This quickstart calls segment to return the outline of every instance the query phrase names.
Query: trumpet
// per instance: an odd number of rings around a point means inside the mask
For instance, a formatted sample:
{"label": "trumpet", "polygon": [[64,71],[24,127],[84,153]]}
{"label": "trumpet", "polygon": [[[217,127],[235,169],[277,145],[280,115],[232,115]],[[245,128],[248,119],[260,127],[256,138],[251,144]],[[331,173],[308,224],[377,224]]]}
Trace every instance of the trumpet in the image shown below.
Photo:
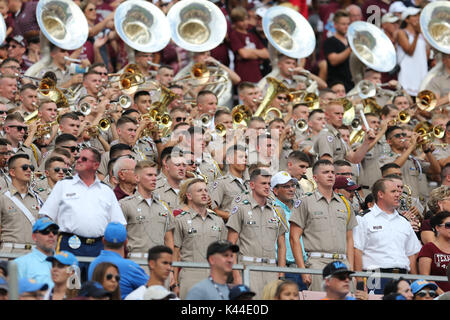
{"label": "trumpet", "polygon": [[308,125],[306,120],[302,119],[298,119],[295,123],[295,127],[294,125],[295,130],[301,133],[302,133],[308,130]]}
{"label": "trumpet", "polygon": [[210,115],[205,113],[200,116],[200,123],[202,127],[210,127],[211,123],[212,120]]}
{"label": "trumpet", "polygon": [[438,139],[442,139],[444,137],[445,133],[445,129],[442,125],[438,125],[433,127],[427,122],[421,122],[415,126],[414,132],[417,132],[422,139],[422,141],[417,145],[420,146],[424,144],[429,143],[430,143],[433,137]]}
{"label": "trumpet", "polygon": [[107,118],[102,118],[97,125],[94,125],[87,128],[87,131],[86,131],[89,137],[94,137],[98,135],[100,130],[104,132],[105,132],[109,129],[111,125],[111,121]]}
{"label": "trumpet", "polygon": [[232,117],[234,126],[244,125],[247,126],[247,125],[250,120],[252,116],[252,112],[249,107],[247,107],[244,105],[236,105],[232,110]]}
{"label": "trumpet", "polygon": [[220,123],[215,126],[215,131],[217,135],[222,137],[226,135],[227,130],[225,126],[221,123]]}
{"label": "trumpet", "polygon": [[411,120],[411,116],[410,115],[407,111],[403,110],[400,112],[399,112],[398,116],[396,119],[390,120],[388,124],[389,126],[393,126],[397,124],[398,123],[407,124]]}
{"label": "trumpet", "polygon": [[85,102],[81,104],[80,104],[79,108],[81,113],[85,116],[88,116],[91,112],[91,108],[89,104],[90,103]]}
{"label": "trumpet", "polygon": [[409,211],[412,206],[412,191],[409,185],[404,184],[403,186],[403,190],[399,200],[400,200],[400,205],[399,209],[402,211]]}
{"label": "trumpet", "polygon": [[416,98],[416,104],[418,108],[424,111],[430,112],[435,108],[437,104],[437,100],[436,96],[432,91],[428,90],[424,90],[419,92]]}

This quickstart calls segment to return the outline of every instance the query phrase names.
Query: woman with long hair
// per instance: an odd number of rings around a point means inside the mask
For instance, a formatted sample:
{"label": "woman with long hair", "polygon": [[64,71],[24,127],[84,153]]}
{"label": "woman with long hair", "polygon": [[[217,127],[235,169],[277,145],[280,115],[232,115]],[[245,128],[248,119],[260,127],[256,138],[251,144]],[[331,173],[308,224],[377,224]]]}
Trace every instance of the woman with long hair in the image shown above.
{"label": "woman with long hair", "polygon": [[93,273],[92,277],[92,281],[95,281],[101,284],[104,288],[104,289],[112,294],[112,300],[121,300],[120,288],[119,283],[120,279],[120,275],[118,267],[114,264],[108,262],[104,262],[97,265]]}

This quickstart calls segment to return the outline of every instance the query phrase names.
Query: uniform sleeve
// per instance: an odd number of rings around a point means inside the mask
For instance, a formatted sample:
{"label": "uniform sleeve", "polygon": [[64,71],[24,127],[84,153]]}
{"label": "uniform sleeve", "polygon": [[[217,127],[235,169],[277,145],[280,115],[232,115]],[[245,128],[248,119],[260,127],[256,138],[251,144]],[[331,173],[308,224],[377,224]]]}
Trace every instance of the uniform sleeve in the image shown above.
{"label": "uniform sleeve", "polygon": [[308,210],[307,205],[305,200],[298,200],[301,201],[301,202],[298,208],[293,208],[291,214],[289,221],[289,222],[294,223],[304,230],[306,226],[306,223],[308,215]]}
{"label": "uniform sleeve", "polygon": [[328,133],[321,133],[318,137],[314,145],[314,149],[316,153],[319,158],[322,156],[327,154],[333,157],[334,153],[333,148],[333,143],[332,143],[335,138],[331,133],[327,132]]}
{"label": "uniform sleeve", "polygon": [[106,153],[103,153],[99,167],[97,171],[104,176],[107,176],[108,174],[107,167],[109,160],[109,152],[104,152]]}
{"label": "uniform sleeve", "polygon": [[212,209],[221,208],[221,206],[223,199],[223,194],[224,194],[222,186],[221,180],[220,180],[212,183],[212,185],[210,189],[210,195],[212,202],[211,210]]}
{"label": "uniform sleeve", "polygon": [[39,212],[40,215],[45,215],[47,216],[55,222],[57,223],[57,219],[59,211],[59,205],[62,198],[64,180],[61,181],[56,183],[50,194],[42,207]]}
{"label": "uniform sleeve", "polygon": [[174,230],[175,228],[175,218],[172,213],[168,213],[169,222],[168,223],[167,231]]}
{"label": "uniform sleeve", "polygon": [[220,220],[221,228],[222,232],[221,230],[221,237],[220,235],[221,240],[227,240],[228,232],[228,230],[222,218],[218,217]]}
{"label": "uniform sleeve", "polygon": [[183,239],[182,226],[182,222],[178,215],[175,219],[174,239],[174,246],[180,248],[181,248],[182,243]]}
{"label": "uniform sleeve", "polygon": [[353,211],[350,206],[350,219],[348,220],[347,227],[347,231],[353,230],[358,224],[358,222],[355,215]]}
{"label": "uniform sleeve", "polygon": [[[234,206],[236,207],[233,207],[231,214],[228,220],[226,225],[227,227],[232,229],[238,233],[240,233],[242,228],[241,229],[242,223],[242,208],[238,206]],[[238,210],[234,213],[233,212],[234,210]]]}
{"label": "uniform sleeve", "polygon": [[283,209],[279,207],[275,208],[277,209],[280,215],[281,222],[279,228],[279,233],[281,236],[281,234],[289,232],[286,217],[286,215]]}
{"label": "uniform sleeve", "polygon": [[123,199],[119,201],[119,204],[122,211],[124,217],[128,225],[129,218],[128,211],[128,207],[127,203],[128,201],[127,199]]}
{"label": "uniform sleeve", "polygon": [[353,229],[353,233],[354,247],[359,250],[364,251],[366,241],[365,230],[365,222],[366,222],[364,217],[361,217],[357,219],[358,223],[356,227],[354,228]]}

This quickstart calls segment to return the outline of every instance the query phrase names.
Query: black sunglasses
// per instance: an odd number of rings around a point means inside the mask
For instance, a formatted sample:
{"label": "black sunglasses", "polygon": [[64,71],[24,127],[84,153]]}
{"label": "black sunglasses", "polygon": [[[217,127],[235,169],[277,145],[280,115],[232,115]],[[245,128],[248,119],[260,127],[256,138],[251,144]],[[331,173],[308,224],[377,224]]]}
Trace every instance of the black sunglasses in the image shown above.
{"label": "black sunglasses", "polygon": [[68,171],[68,169],[66,168],[55,167],[53,170],[57,173],[59,173],[62,169],[62,171],[65,175]]}
{"label": "black sunglasses", "polygon": [[107,274],[106,277],[107,280],[112,280],[113,278],[113,276],[118,283],[120,280],[120,275],[115,275],[115,276],[112,274]]}
{"label": "black sunglasses", "polygon": [[405,133],[400,133],[393,135],[393,137],[398,138],[402,137],[406,137],[408,135]]}
{"label": "black sunglasses", "polygon": [[187,118],[185,117],[177,117],[175,118],[176,122],[182,122],[186,121]]}
{"label": "black sunglasses", "polygon": [[64,148],[70,150],[71,153],[78,152],[79,152],[80,148],[79,146],[61,146]]}
{"label": "black sunglasses", "polygon": [[416,296],[422,297],[422,298],[426,296],[427,294],[431,297],[433,298],[437,296],[437,295],[436,291],[432,290],[426,291],[428,290],[422,290],[417,293],[416,292]]}
{"label": "black sunglasses", "polygon": [[29,169],[32,171],[36,170],[34,169],[36,168],[32,165],[25,164],[21,166],[21,168],[24,172],[25,171]]}
{"label": "black sunglasses", "polygon": [[49,235],[51,232],[53,235],[57,235],[58,233],[58,229],[53,228],[49,228],[39,232],[40,234],[45,235]]}
{"label": "black sunglasses", "polygon": [[27,131],[27,127],[25,126],[15,125],[11,125],[7,127],[11,128],[15,128],[19,131],[23,131],[22,130],[26,132]]}
{"label": "black sunglasses", "polygon": [[350,274],[346,273],[339,273],[335,275],[333,275],[333,277],[339,279],[337,280],[343,281],[349,279],[350,279]]}
{"label": "black sunglasses", "polygon": [[450,222],[448,222],[444,224],[440,224],[437,226],[444,226],[446,230],[447,229],[450,229]]}
{"label": "black sunglasses", "polygon": [[0,115],[7,114],[7,111],[1,110],[0,111]]}
{"label": "black sunglasses", "polygon": [[278,96],[277,99],[281,100],[285,100],[285,101],[289,100],[288,97],[286,97]]}

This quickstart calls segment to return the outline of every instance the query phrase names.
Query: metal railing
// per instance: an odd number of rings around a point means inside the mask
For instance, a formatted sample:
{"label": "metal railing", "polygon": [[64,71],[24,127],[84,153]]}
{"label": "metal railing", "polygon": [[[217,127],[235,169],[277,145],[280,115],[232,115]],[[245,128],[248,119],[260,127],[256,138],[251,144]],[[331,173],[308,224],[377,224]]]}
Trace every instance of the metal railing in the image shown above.
{"label": "metal railing", "polygon": [[[293,268],[283,267],[277,267],[258,265],[251,265],[235,264],[233,267],[234,270],[239,270],[243,271],[242,278],[243,284],[251,288],[250,279],[250,272],[265,272],[288,273],[308,274],[317,275],[322,275],[322,270],[318,269]],[[422,280],[447,282],[448,278],[444,276],[421,275],[417,274],[382,273],[374,272],[356,272],[350,275],[353,277],[374,278],[372,277],[397,279],[401,277],[407,280]],[[208,263],[184,262],[174,261],[171,266],[178,267],[204,269],[210,268]],[[0,253],[0,259],[14,259],[23,255],[18,253]],[[15,282],[10,282],[10,298],[15,297],[17,290],[17,280],[12,279]],[[77,256],[78,262],[92,262],[96,257],[87,257]],[[142,266],[146,266],[148,263],[146,259],[129,259]],[[18,267],[13,267],[12,272],[13,271]],[[14,265],[10,263],[9,266]]]}

